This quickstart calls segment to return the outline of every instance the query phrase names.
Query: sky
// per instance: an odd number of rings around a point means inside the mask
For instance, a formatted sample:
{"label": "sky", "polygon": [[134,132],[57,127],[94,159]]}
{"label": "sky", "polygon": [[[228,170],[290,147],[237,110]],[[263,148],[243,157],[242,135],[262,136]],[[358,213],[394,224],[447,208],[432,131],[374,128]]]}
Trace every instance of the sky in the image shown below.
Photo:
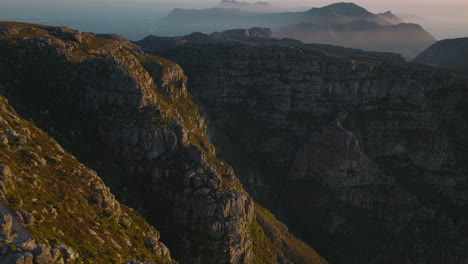
{"label": "sky", "polygon": [[[11,20],[41,23],[55,25],[62,25],[74,27],[80,30],[97,31],[116,30],[124,24],[143,23],[153,23],[155,19],[164,17],[174,8],[206,8],[216,6],[220,0],[109,0],[0,0],[0,20]],[[468,36],[468,0],[357,0],[353,2],[373,12],[383,12],[391,9],[395,14],[416,15],[417,17],[408,18],[406,21],[420,24],[438,39]],[[306,8],[319,7],[340,1],[320,0],[262,0],[281,7],[301,7]],[[242,0],[246,2],[255,2],[255,0]],[[91,19],[95,26],[90,23]]]}

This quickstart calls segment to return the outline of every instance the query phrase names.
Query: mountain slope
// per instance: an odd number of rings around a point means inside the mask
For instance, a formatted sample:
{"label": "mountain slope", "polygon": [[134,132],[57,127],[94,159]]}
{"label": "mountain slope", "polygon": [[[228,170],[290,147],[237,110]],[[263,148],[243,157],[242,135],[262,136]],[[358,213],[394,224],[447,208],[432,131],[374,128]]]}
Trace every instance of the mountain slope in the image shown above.
{"label": "mountain slope", "polygon": [[[1,233],[10,235],[1,237],[1,248],[16,248],[13,252],[3,251],[0,255],[0,263],[20,263],[10,261],[23,258],[26,264],[34,259],[34,263],[57,263],[64,260],[68,263],[120,263],[134,259],[153,261],[155,263],[172,263],[168,249],[159,241],[159,232],[152,227],[135,211],[118,203],[105,185],[95,172],[84,166],[45,133],[30,123],[19,117],[4,97],[0,96],[0,142],[1,202],[17,213],[12,215],[12,220],[18,219],[22,224],[11,229],[2,224]],[[16,231],[19,235],[19,240],[13,239],[12,234]],[[21,231],[21,225],[25,225],[28,231]],[[7,219],[3,210],[3,222]]]}
{"label": "mountain slope", "polygon": [[169,58],[182,66],[189,78],[188,89],[198,98],[206,110],[211,133],[220,155],[233,166],[244,185],[257,201],[280,216],[288,227],[312,245],[332,263],[465,263],[467,258],[467,211],[468,205],[466,167],[468,154],[467,83],[437,69],[390,59],[377,60],[379,54],[353,50],[328,48],[342,56],[330,56],[320,51],[320,46],[310,46],[293,41],[243,37],[234,42],[231,38],[225,39],[199,35],[176,39],[149,37],[136,43],[155,54]]}
{"label": "mountain slope", "polygon": [[327,17],[330,24],[333,24],[358,20],[362,20],[377,23],[381,25],[388,25],[390,22],[380,17],[353,3],[346,3],[342,2],[340,3],[336,3],[326,6],[319,8],[313,8],[305,13],[310,16]]}
{"label": "mountain slope", "polygon": [[397,16],[390,11],[387,11],[387,12],[376,14],[380,17],[384,19],[390,23],[391,24],[395,25],[400,24],[405,22],[402,20]]}
{"label": "mountain slope", "polygon": [[65,28],[58,28],[27,24],[3,23],[0,28],[0,58],[2,86],[13,105],[25,118],[30,118],[60,142],[84,163],[98,172],[119,198],[135,208],[151,223],[161,231],[161,239],[171,250],[172,255],[182,263],[252,263],[264,249],[273,252],[273,263],[279,263],[281,255],[288,259],[287,250],[302,248],[304,259],[311,255],[323,262],[314,250],[297,240],[291,239],[285,240],[285,251],[275,251],[271,247],[253,248],[262,237],[252,231],[251,226],[256,223],[254,203],[245,191],[229,166],[216,158],[215,149],[206,135],[206,125],[186,88],[186,77],[178,65],[162,58],[147,54],[137,47],[119,36],[84,33]]}
{"label": "mountain slope", "polygon": [[468,38],[459,38],[457,39],[450,39],[439,41],[431,46],[416,57],[414,60],[416,62],[433,65],[446,68],[458,69],[461,71],[468,71]]}

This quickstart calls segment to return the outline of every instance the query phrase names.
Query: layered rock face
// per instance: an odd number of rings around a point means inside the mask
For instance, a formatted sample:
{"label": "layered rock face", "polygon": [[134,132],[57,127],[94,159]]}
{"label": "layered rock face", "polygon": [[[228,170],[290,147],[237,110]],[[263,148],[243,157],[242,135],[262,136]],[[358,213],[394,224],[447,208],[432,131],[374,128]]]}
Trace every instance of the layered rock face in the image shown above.
{"label": "layered rock face", "polygon": [[[120,199],[138,209],[149,221],[160,229],[162,240],[170,247],[172,255],[182,263],[253,263],[259,254],[252,251],[252,244],[258,244],[258,237],[252,235],[252,224],[257,222],[253,201],[243,189],[230,167],[216,158],[215,150],[205,134],[206,125],[186,88],[186,77],[179,66],[162,58],[146,54],[139,48],[118,36],[83,33],[65,28],[57,28],[19,24],[9,24],[0,28],[1,65],[6,93],[22,115],[33,119],[85,163],[97,171],[111,187]],[[149,239],[144,242],[149,247],[158,247],[159,241]],[[314,250],[297,241],[309,253],[320,259]],[[284,254],[276,251],[273,256]]]}
{"label": "layered rock face", "polygon": [[[155,54],[167,57],[181,65],[189,78],[189,90],[200,99],[209,118],[212,135],[220,155],[232,165],[246,187],[253,196],[282,217],[291,228],[315,247],[333,263],[464,263],[468,260],[466,232],[468,216],[465,212],[468,206],[466,157],[467,153],[467,84],[433,68],[390,60],[375,60],[375,55],[361,56],[366,62],[329,56],[319,51],[320,46],[290,45],[280,40],[266,42],[253,37],[249,43],[244,39],[235,43],[205,36],[206,41],[179,38],[172,42],[168,39],[150,37],[137,43]],[[351,58],[357,53],[349,49]]]}

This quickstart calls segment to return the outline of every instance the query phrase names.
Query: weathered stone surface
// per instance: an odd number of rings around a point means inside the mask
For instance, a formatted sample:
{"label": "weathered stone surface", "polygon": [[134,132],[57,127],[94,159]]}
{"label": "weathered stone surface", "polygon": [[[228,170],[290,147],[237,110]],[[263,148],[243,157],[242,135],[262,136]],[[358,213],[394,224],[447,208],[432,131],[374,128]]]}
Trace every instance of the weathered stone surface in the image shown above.
{"label": "weathered stone surface", "polygon": [[54,259],[51,254],[49,249],[44,246],[39,246],[33,251],[34,257],[34,264],[49,264],[53,263]]}
{"label": "weathered stone surface", "polygon": [[11,215],[5,215],[0,218],[0,242],[4,244],[7,244],[13,242],[13,241],[17,236],[13,226],[13,220]]}
{"label": "weathered stone surface", "polygon": [[26,225],[28,225],[34,223],[35,219],[33,213],[25,211],[26,210],[21,209],[20,210],[16,212],[17,217],[21,220],[20,221]]}

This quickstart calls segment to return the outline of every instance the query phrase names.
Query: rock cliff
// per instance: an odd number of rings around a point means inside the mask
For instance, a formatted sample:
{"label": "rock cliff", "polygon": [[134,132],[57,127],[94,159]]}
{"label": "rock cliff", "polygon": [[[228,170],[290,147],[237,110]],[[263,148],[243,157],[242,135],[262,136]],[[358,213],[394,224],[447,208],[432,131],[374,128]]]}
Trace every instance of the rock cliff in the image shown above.
{"label": "rock cliff", "polygon": [[[207,127],[186,87],[186,77],[178,65],[162,58],[147,54],[136,46],[116,35],[100,35],[79,32],[66,28],[57,28],[34,25],[9,23],[0,26],[0,62],[4,91],[20,114],[33,120],[84,163],[97,171],[121,201],[132,206],[161,231],[161,239],[171,250],[172,255],[182,263],[254,263],[261,252],[253,250],[253,245],[258,245],[260,238],[274,239],[264,235],[263,229],[254,234],[251,227],[258,222],[253,202],[236,177],[231,167],[216,158],[215,149],[206,135]],[[315,256],[318,264],[324,262],[312,249],[296,239],[288,239],[288,249],[301,247],[306,254]],[[157,252],[160,244],[157,239],[146,239],[145,245]],[[104,203],[99,195],[91,199],[98,204]],[[284,263],[289,257],[283,257],[284,261],[275,259],[272,263]],[[287,255],[269,248],[276,255]]]}
{"label": "rock cliff", "polygon": [[188,88],[202,103],[209,121],[210,132],[220,155],[233,166],[244,185],[254,198],[279,215],[290,227],[333,263],[464,263],[468,260],[467,247],[468,200],[467,185],[467,83],[437,69],[395,60],[376,60],[373,53],[356,60],[354,50],[333,57],[320,51],[321,46],[289,44],[282,40],[243,39],[232,45],[232,40],[214,39],[208,36],[191,41],[189,36],[183,41],[149,37],[136,43],[153,53],[175,61],[183,67],[189,79]]}

